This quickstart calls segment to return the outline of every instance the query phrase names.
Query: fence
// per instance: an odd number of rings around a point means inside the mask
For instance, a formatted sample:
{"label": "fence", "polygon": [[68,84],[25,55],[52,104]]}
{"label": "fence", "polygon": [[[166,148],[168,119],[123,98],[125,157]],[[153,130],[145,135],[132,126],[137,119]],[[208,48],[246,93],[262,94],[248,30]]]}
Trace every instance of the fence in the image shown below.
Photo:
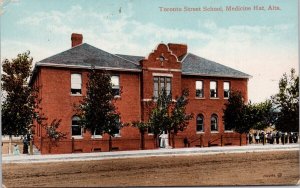
{"label": "fence", "polygon": [[[130,150],[153,149],[159,148],[161,145],[160,139],[154,140],[153,136],[145,136],[143,145],[141,138],[134,138],[114,137],[110,139],[108,138],[72,139],[68,139],[62,140],[57,143],[50,142],[48,139],[38,139],[34,140],[34,144],[35,144],[42,154],[53,153],[65,153],[100,152]],[[217,146],[240,145],[244,145],[249,144],[249,138],[245,134],[241,135],[234,133],[227,133],[222,135],[216,134],[205,135],[205,134],[194,135],[190,136],[180,135],[175,136],[173,141],[172,136],[169,137],[167,141],[170,146],[174,148],[191,147],[208,147]],[[293,142],[288,142],[290,138],[286,138],[287,142],[282,143],[291,143]]]}

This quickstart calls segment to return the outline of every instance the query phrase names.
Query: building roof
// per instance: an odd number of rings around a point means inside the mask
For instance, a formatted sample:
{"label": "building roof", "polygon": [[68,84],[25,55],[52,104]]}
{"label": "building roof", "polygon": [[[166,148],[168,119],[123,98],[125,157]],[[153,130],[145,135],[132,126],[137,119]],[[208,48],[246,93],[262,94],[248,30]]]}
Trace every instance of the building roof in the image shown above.
{"label": "building roof", "polygon": [[[112,54],[97,48],[85,43],[82,44],[65,51],[52,56],[48,58],[44,59],[37,63],[37,66],[46,66],[84,68],[89,68],[91,64],[100,69],[112,70],[127,71],[133,71],[140,72],[141,70],[139,61],[145,58],[141,56],[124,55],[120,54]],[[252,77],[247,74],[242,72],[209,60],[203,58],[190,53],[188,53],[179,59],[182,63],[182,74],[185,75],[211,76],[218,77],[248,78]]]}
{"label": "building roof", "polygon": [[46,66],[69,67],[89,67],[93,65],[97,68],[101,68],[111,70],[116,70],[137,71],[141,71],[140,66],[137,64],[129,60],[102,50],[85,43],[82,44],[65,51],[52,56],[42,60],[37,63],[37,66]]}
{"label": "building roof", "polygon": [[[206,76],[223,77],[244,78],[250,78],[251,76],[247,74],[229,67],[223,65],[215,62],[195,55],[191,53],[187,53],[185,56],[180,56],[182,57],[178,58],[182,63],[182,74],[185,75],[193,75]],[[140,59],[141,60],[145,58],[141,56],[137,56],[123,55],[119,54],[117,55],[124,58],[139,64]]]}
{"label": "building roof", "polygon": [[182,60],[182,74],[187,75],[193,75],[212,76],[225,77],[246,78],[250,78],[251,76],[247,74],[229,67],[223,65],[203,58],[190,53],[188,53]]}
{"label": "building roof", "polygon": [[118,56],[131,61],[134,62],[134,63],[139,65],[139,61],[145,58],[146,57],[140,56],[127,55],[119,54],[115,54]]}

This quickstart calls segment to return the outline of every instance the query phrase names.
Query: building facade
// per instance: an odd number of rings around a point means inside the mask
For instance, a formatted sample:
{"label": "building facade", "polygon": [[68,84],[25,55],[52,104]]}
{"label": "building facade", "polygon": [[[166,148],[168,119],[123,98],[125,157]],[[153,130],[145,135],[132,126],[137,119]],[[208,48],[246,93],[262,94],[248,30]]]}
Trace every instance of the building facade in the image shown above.
{"label": "building facade", "polygon": [[[52,146],[47,138],[45,129],[36,123],[34,130],[34,145],[43,153],[63,153],[108,151],[109,145],[109,135],[101,135],[96,132],[92,133],[88,130],[82,129],[78,124],[79,119],[76,115],[74,104],[78,104],[86,94],[87,75],[91,65],[100,70],[105,70],[110,73],[116,100],[115,105],[120,113],[122,122],[127,122],[147,120],[147,111],[145,103],[158,95],[162,88],[171,93],[174,100],[181,95],[182,90],[186,88],[189,90],[189,103],[186,109],[187,113],[193,113],[195,118],[190,121],[186,130],[179,132],[175,139],[175,147],[195,146],[240,145],[240,135],[225,128],[222,119],[224,106],[232,90],[240,90],[246,102],[248,100],[247,91],[247,83],[250,76],[244,73],[198,56],[188,52],[188,47],[184,44],[159,44],[147,57],[112,54],[82,42],[83,38],[81,34],[71,34],[72,48],[36,63],[30,83],[33,86],[39,86],[39,96],[41,100],[42,113],[47,116],[49,123],[54,119],[61,119],[60,131],[67,133],[67,138]],[[140,149],[140,134],[137,128],[131,127],[123,127],[112,139],[112,150],[135,150]],[[145,135],[145,149],[152,149],[156,147],[152,134],[150,132]],[[246,136],[242,135],[242,144],[246,144]]]}

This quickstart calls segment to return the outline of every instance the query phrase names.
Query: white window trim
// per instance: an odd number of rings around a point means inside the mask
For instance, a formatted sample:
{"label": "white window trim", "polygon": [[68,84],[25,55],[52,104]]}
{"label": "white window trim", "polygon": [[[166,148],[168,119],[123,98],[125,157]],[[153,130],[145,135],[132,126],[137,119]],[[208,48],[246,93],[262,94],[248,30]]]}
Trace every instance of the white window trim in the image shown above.
{"label": "white window trim", "polygon": [[206,132],[202,131],[196,131],[196,134],[204,134]]}
{"label": "white window trim", "polygon": [[233,133],[235,131],[231,130],[224,130],[224,133]]}
{"label": "white window trim", "polygon": [[72,136],[72,138],[77,139],[83,139],[83,135],[79,136],[80,135],[76,136]]}
{"label": "white window trim", "polygon": [[74,94],[70,93],[71,96],[83,96],[81,92],[81,94]]}
{"label": "white window trim", "polygon": [[152,73],[152,76],[159,77],[173,77],[173,74],[163,73]]}
{"label": "white window trim", "polygon": [[219,131],[211,131],[212,134],[219,133]]}

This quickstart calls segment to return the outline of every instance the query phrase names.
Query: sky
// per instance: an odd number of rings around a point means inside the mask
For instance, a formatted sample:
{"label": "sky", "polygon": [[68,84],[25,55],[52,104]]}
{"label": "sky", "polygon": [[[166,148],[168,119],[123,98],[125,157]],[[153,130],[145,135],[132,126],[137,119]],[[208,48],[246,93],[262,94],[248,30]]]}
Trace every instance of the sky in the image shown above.
{"label": "sky", "polygon": [[[188,51],[199,56],[222,64],[244,72],[252,76],[248,84],[248,91],[249,99],[253,102],[262,102],[278,92],[278,83],[283,74],[290,72],[290,68],[295,68],[298,74],[298,0],[290,0],[191,0],[187,1],[181,0],[113,0],[20,0],[0,0],[1,28],[1,60],[14,58],[18,54],[29,50],[35,62],[71,48],[71,33],[82,33],[84,42],[111,53],[146,56],[160,43],[183,43],[188,45]],[[225,11],[228,6],[244,8],[249,6],[248,11]],[[194,8],[201,11],[183,11],[188,8]],[[269,6],[274,7],[279,7],[279,10],[268,10]],[[211,9],[216,9],[224,11],[207,11]],[[257,10],[262,6],[265,10]]]}

